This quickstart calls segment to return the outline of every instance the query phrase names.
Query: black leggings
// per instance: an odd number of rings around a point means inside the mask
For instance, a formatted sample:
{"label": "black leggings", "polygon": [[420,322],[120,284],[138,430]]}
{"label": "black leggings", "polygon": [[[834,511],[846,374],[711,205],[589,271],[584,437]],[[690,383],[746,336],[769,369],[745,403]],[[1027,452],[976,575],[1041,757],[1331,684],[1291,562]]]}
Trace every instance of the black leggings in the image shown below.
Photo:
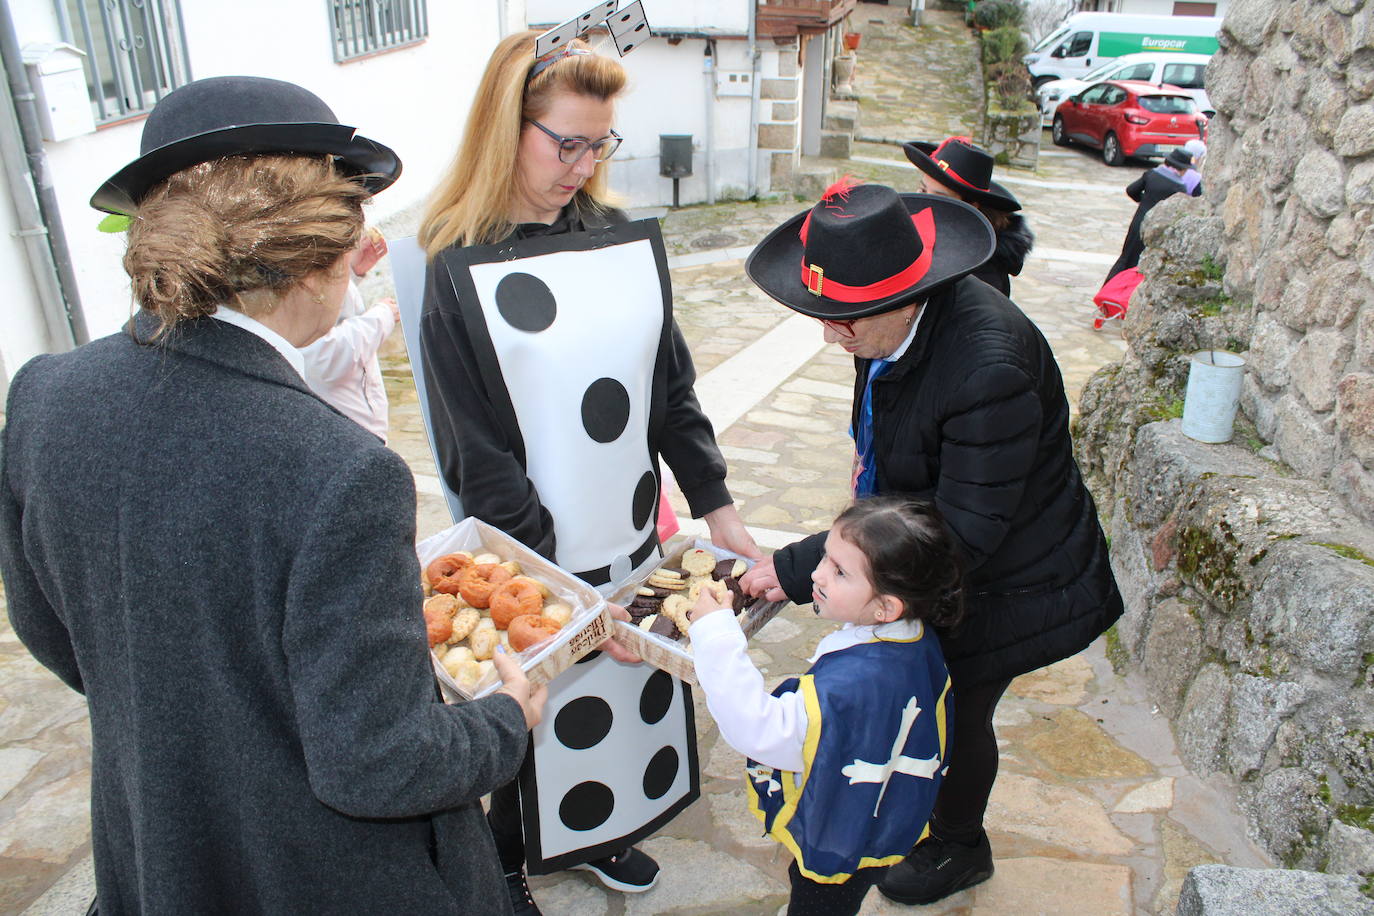
{"label": "black leggings", "polygon": [[789,876],[791,883],[791,894],[786,916],[852,916],[857,913],[869,889],[881,878],[886,868],[866,868],[859,871],[843,884],[825,884],[813,881],[801,874],[795,861],[789,865]]}
{"label": "black leggings", "polygon": [[1011,681],[1003,680],[963,690],[953,687],[954,713],[948,728],[949,753],[946,758],[949,768],[941,784],[931,817],[931,829],[939,838],[971,845],[978,841],[983,829],[983,818],[998,770],[999,752],[992,722],[996,706]]}

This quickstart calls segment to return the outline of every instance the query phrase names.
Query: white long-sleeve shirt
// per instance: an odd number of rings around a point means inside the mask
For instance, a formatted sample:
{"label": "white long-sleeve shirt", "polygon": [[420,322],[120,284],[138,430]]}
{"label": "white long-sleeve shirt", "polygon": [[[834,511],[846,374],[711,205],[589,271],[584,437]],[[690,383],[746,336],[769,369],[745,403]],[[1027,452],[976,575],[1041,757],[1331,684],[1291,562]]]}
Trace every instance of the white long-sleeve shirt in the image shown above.
{"label": "white long-sleeve shirt", "polygon": [[[763,677],[747,654],[747,641],[735,616],[728,612],[711,613],[691,625],[690,630],[696,674],[710,711],[727,743],[739,752],[767,766],[793,772],[804,770],[803,750],[809,722],[801,692],[772,696],[764,685]],[[921,637],[923,625],[919,620],[905,619],[886,624],[861,626],[847,624],[822,639],[808,662],[813,663],[825,654],[880,639],[909,640]]]}
{"label": "white long-sleeve shirt", "polygon": [[379,305],[367,309],[355,283],[350,281],[338,322],[329,333],[300,351],[304,358],[304,377],[310,388],[324,400],[385,441],[388,429],[388,404],[377,352],[396,324],[389,305]]}

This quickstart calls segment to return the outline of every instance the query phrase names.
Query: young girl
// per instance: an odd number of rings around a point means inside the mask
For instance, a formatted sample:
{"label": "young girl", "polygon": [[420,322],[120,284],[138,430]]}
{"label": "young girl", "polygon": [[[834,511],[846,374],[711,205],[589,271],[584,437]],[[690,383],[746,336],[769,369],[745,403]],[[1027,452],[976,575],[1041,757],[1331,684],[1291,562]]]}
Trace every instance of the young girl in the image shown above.
{"label": "young girl", "polygon": [[724,740],[748,757],[749,807],[763,822],[766,832],[792,851],[790,916],[854,914],[884,866],[900,861],[923,835],[944,769],[946,717],[952,712],[948,675],[938,642],[924,625],[952,626],[962,614],[959,565],[944,524],[930,503],[905,497],[875,497],[856,502],[837,518],[826,540],[824,559],[812,575],[815,612],[844,625],[820,641],[807,674],[786,680],[770,696],[747,654],[746,640],[726,601],[704,588],[689,617],[696,672]]}

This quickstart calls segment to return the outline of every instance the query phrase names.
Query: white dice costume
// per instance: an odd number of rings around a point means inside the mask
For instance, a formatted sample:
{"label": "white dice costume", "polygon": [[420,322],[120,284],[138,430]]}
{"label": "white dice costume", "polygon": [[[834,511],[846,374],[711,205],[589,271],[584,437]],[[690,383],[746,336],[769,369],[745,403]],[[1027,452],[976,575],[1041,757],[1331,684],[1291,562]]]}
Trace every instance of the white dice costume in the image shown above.
{"label": "white dice costume", "polygon": [[[687,348],[672,319],[666,260],[656,221],[605,225],[620,214],[585,219],[572,204],[553,226],[524,226],[503,244],[445,250],[428,270],[421,333],[427,414],[445,482],[457,493],[466,512],[502,528],[605,593],[657,562],[658,456],[669,460],[696,515],[726,504],[723,461],[690,388],[694,377]],[[539,874],[621,851],[672,818],[700,794],[692,707],[686,687],[646,665],[625,665],[601,654],[556,678],[520,782],[527,866]]]}

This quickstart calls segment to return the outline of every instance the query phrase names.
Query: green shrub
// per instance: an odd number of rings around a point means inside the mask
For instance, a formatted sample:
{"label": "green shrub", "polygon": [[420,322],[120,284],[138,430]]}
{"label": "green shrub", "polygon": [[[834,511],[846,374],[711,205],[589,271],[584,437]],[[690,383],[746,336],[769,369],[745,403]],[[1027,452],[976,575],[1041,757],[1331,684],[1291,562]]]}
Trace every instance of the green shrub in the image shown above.
{"label": "green shrub", "polygon": [[1028,42],[1018,28],[1013,25],[987,31],[982,35],[983,49],[983,61],[986,65],[1004,62],[1014,62],[1017,66],[1021,66],[1021,59],[1028,51]]}
{"label": "green shrub", "polygon": [[981,29],[993,30],[1005,27],[1019,27],[1024,21],[1024,9],[1014,0],[983,0],[976,5],[973,15],[974,24]]}

